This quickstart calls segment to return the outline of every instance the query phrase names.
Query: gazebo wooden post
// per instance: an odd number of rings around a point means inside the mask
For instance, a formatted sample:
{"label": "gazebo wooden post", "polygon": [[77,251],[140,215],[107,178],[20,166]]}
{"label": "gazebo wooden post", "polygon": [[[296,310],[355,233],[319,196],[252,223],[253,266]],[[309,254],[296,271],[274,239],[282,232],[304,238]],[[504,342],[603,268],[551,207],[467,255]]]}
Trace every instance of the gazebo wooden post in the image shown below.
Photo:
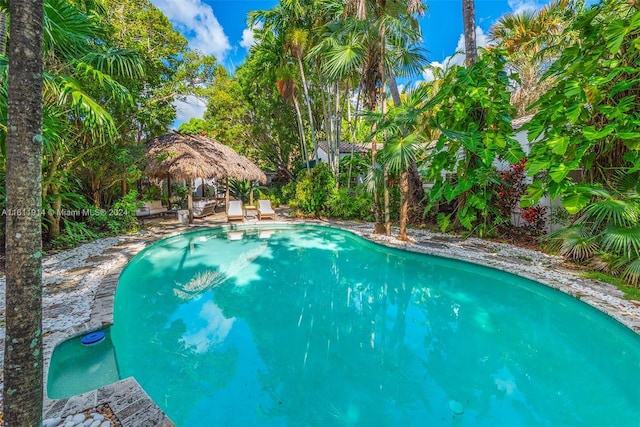
{"label": "gazebo wooden post", "polygon": [[230,196],[229,187],[229,181],[228,177],[226,177],[226,181],[225,202],[225,209],[226,213],[228,213],[228,209]]}
{"label": "gazebo wooden post", "polygon": [[167,173],[167,184],[168,204],[168,209],[171,210],[172,208],[172,206],[171,202],[172,196],[171,179],[169,173]]}
{"label": "gazebo wooden post", "polygon": [[249,180],[250,184],[250,193],[249,204],[252,205],[253,205],[254,201],[253,196],[254,195],[253,188],[253,181]]}
{"label": "gazebo wooden post", "polygon": [[188,213],[189,220],[189,224],[193,224],[193,203],[192,188],[191,179],[187,179],[188,197],[188,207],[189,215]]}

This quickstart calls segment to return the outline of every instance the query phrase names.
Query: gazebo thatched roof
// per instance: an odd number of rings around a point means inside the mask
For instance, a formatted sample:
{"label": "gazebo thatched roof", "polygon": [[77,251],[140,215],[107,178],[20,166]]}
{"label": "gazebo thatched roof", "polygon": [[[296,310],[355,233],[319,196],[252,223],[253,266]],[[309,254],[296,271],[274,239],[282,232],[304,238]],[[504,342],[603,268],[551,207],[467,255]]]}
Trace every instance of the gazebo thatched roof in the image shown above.
{"label": "gazebo thatched roof", "polygon": [[262,183],[266,183],[266,177],[262,170],[247,158],[237,153],[232,149],[208,137],[200,135],[190,135],[177,132],[173,132],[151,139],[147,144],[147,163],[146,172],[150,177],[163,178],[168,174],[177,179],[214,178],[218,179],[231,178],[242,180],[258,181]]}

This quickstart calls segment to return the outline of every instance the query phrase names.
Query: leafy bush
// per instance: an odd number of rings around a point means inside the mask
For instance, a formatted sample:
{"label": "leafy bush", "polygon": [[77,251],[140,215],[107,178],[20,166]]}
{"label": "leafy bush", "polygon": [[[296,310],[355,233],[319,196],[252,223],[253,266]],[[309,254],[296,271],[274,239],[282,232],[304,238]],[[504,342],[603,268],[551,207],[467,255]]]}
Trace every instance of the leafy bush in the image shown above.
{"label": "leafy bush", "polygon": [[51,240],[51,244],[55,247],[63,248],[76,246],[99,238],[98,234],[91,230],[88,223],[69,219],[63,221],[64,225],[64,232],[55,238]]}
{"label": "leafy bush", "polygon": [[249,197],[251,190],[252,182],[247,180],[243,180],[229,179],[229,185],[230,193],[235,197],[243,201],[243,203],[248,203]]}
{"label": "leafy bush", "polygon": [[87,219],[87,224],[95,230],[104,234],[121,234],[136,231],[138,228],[138,222],[135,214],[138,203],[138,195],[136,191],[131,191],[114,204],[110,209],[98,209],[93,207],[89,209],[90,213]]}
{"label": "leafy bush", "polygon": [[363,185],[358,187],[349,189],[343,188],[333,192],[329,198],[327,205],[328,212],[331,217],[346,219],[355,219],[369,221],[373,221],[373,214],[372,210],[373,204],[373,198],[371,193],[367,192]]}
{"label": "leafy bush", "polygon": [[255,191],[255,195],[254,199],[258,199],[262,200],[266,199],[270,200],[273,207],[277,207],[281,204],[281,200],[278,191],[278,187],[270,188],[264,187],[260,187]]}
{"label": "leafy bush", "polygon": [[[426,158],[426,178],[434,183],[429,193],[427,212],[440,206],[452,204],[453,212],[439,215],[438,222],[443,227],[453,223],[481,236],[492,233],[495,227],[496,210],[494,201],[493,184],[497,182],[493,162],[499,158],[516,165],[525,155],[519,142],[512,137],[513,131],[510,118],[515,114],[509,102],[511,96],[509,90],[515,76],[508,74],[505,70],[504,52],[497,50],[484,51],[477,63],[468,67],[453,66],[446,71],[438,94],[422,108],[437,106],[429,120],[433,127],[440,129],[441,133],[435,147]],[[456,179],[447,178],[451,173]]]}
{"label": "leafy bush", "polygon": [[295,199],[296,193],[296,182],[291,181],[280,187],[280,191],[282,203],[286,204],[290,204],[291,201]]}
{"label": "leafy bush", "polygon": [[498,172],[500,175],[500,182],[496,186],[494,191],[497,197],[493,203],[495,203],[501,221],[506,222],[510,220],[512,211],[519,205],[520,199],[526,190],[527,185],[525,181],[527,175],[524,171],[526,163],[526,157],[515,164],[511,165],[509,169],[504,171]]}
{"label": "leafy bush", "polygon": [[527,224],[527,226],[537,233],[542,233],[546,228],[546,218],[547,208],[539,205],[527,207],[522,209],[521,213],[521,217]]}
{"label": "leafy bush", "polygon": [[327,164],[321,163],[312,169],[310,173],[306,170],[302,170],[296,183],[295,204],[290,203],[291,206],[296,208],[302,213],[306,215],[311,215],[320,216],[328,213],[327,206],[328,200],[335,190],[335,179]]}

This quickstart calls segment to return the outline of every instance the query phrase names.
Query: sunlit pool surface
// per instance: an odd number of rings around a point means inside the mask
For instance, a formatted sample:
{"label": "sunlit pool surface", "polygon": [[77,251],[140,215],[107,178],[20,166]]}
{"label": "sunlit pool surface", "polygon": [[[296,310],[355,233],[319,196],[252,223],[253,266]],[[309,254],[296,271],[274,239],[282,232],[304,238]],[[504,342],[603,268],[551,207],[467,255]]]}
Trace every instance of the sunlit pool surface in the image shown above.
{"label": "sunlit pool surface", "polygon": [[638,426],[640,417],[640,337],[602,313],[562,293],[514,275],[458,261],[410,253],[378,246],[344,231],[323,227],[293,227],[201,231],[163,240],[140,253],[124,270],[117,290],[112,335],[121,377],[133,376],[178,426],[327,425],[393,426],[563,425]]}

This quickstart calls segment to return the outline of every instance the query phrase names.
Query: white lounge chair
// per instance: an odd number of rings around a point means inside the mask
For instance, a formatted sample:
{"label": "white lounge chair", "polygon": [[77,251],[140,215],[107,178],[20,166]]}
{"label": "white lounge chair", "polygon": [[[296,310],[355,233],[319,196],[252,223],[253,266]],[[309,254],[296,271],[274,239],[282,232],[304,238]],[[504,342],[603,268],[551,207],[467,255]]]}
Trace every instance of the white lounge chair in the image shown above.
{"label": "white lounge chair", "polygon": [[243,207],[242,201],[235,200],[229,202],[227,213],[228,220],[244,220],[244,216]]}
{"label": "white lounge chair", "polygon": [[264,218],[270,218],[275,220],[276,212],[272,209],[271,205],[270,200],[259,200],[258,203],[258,217],[260,221]]}

